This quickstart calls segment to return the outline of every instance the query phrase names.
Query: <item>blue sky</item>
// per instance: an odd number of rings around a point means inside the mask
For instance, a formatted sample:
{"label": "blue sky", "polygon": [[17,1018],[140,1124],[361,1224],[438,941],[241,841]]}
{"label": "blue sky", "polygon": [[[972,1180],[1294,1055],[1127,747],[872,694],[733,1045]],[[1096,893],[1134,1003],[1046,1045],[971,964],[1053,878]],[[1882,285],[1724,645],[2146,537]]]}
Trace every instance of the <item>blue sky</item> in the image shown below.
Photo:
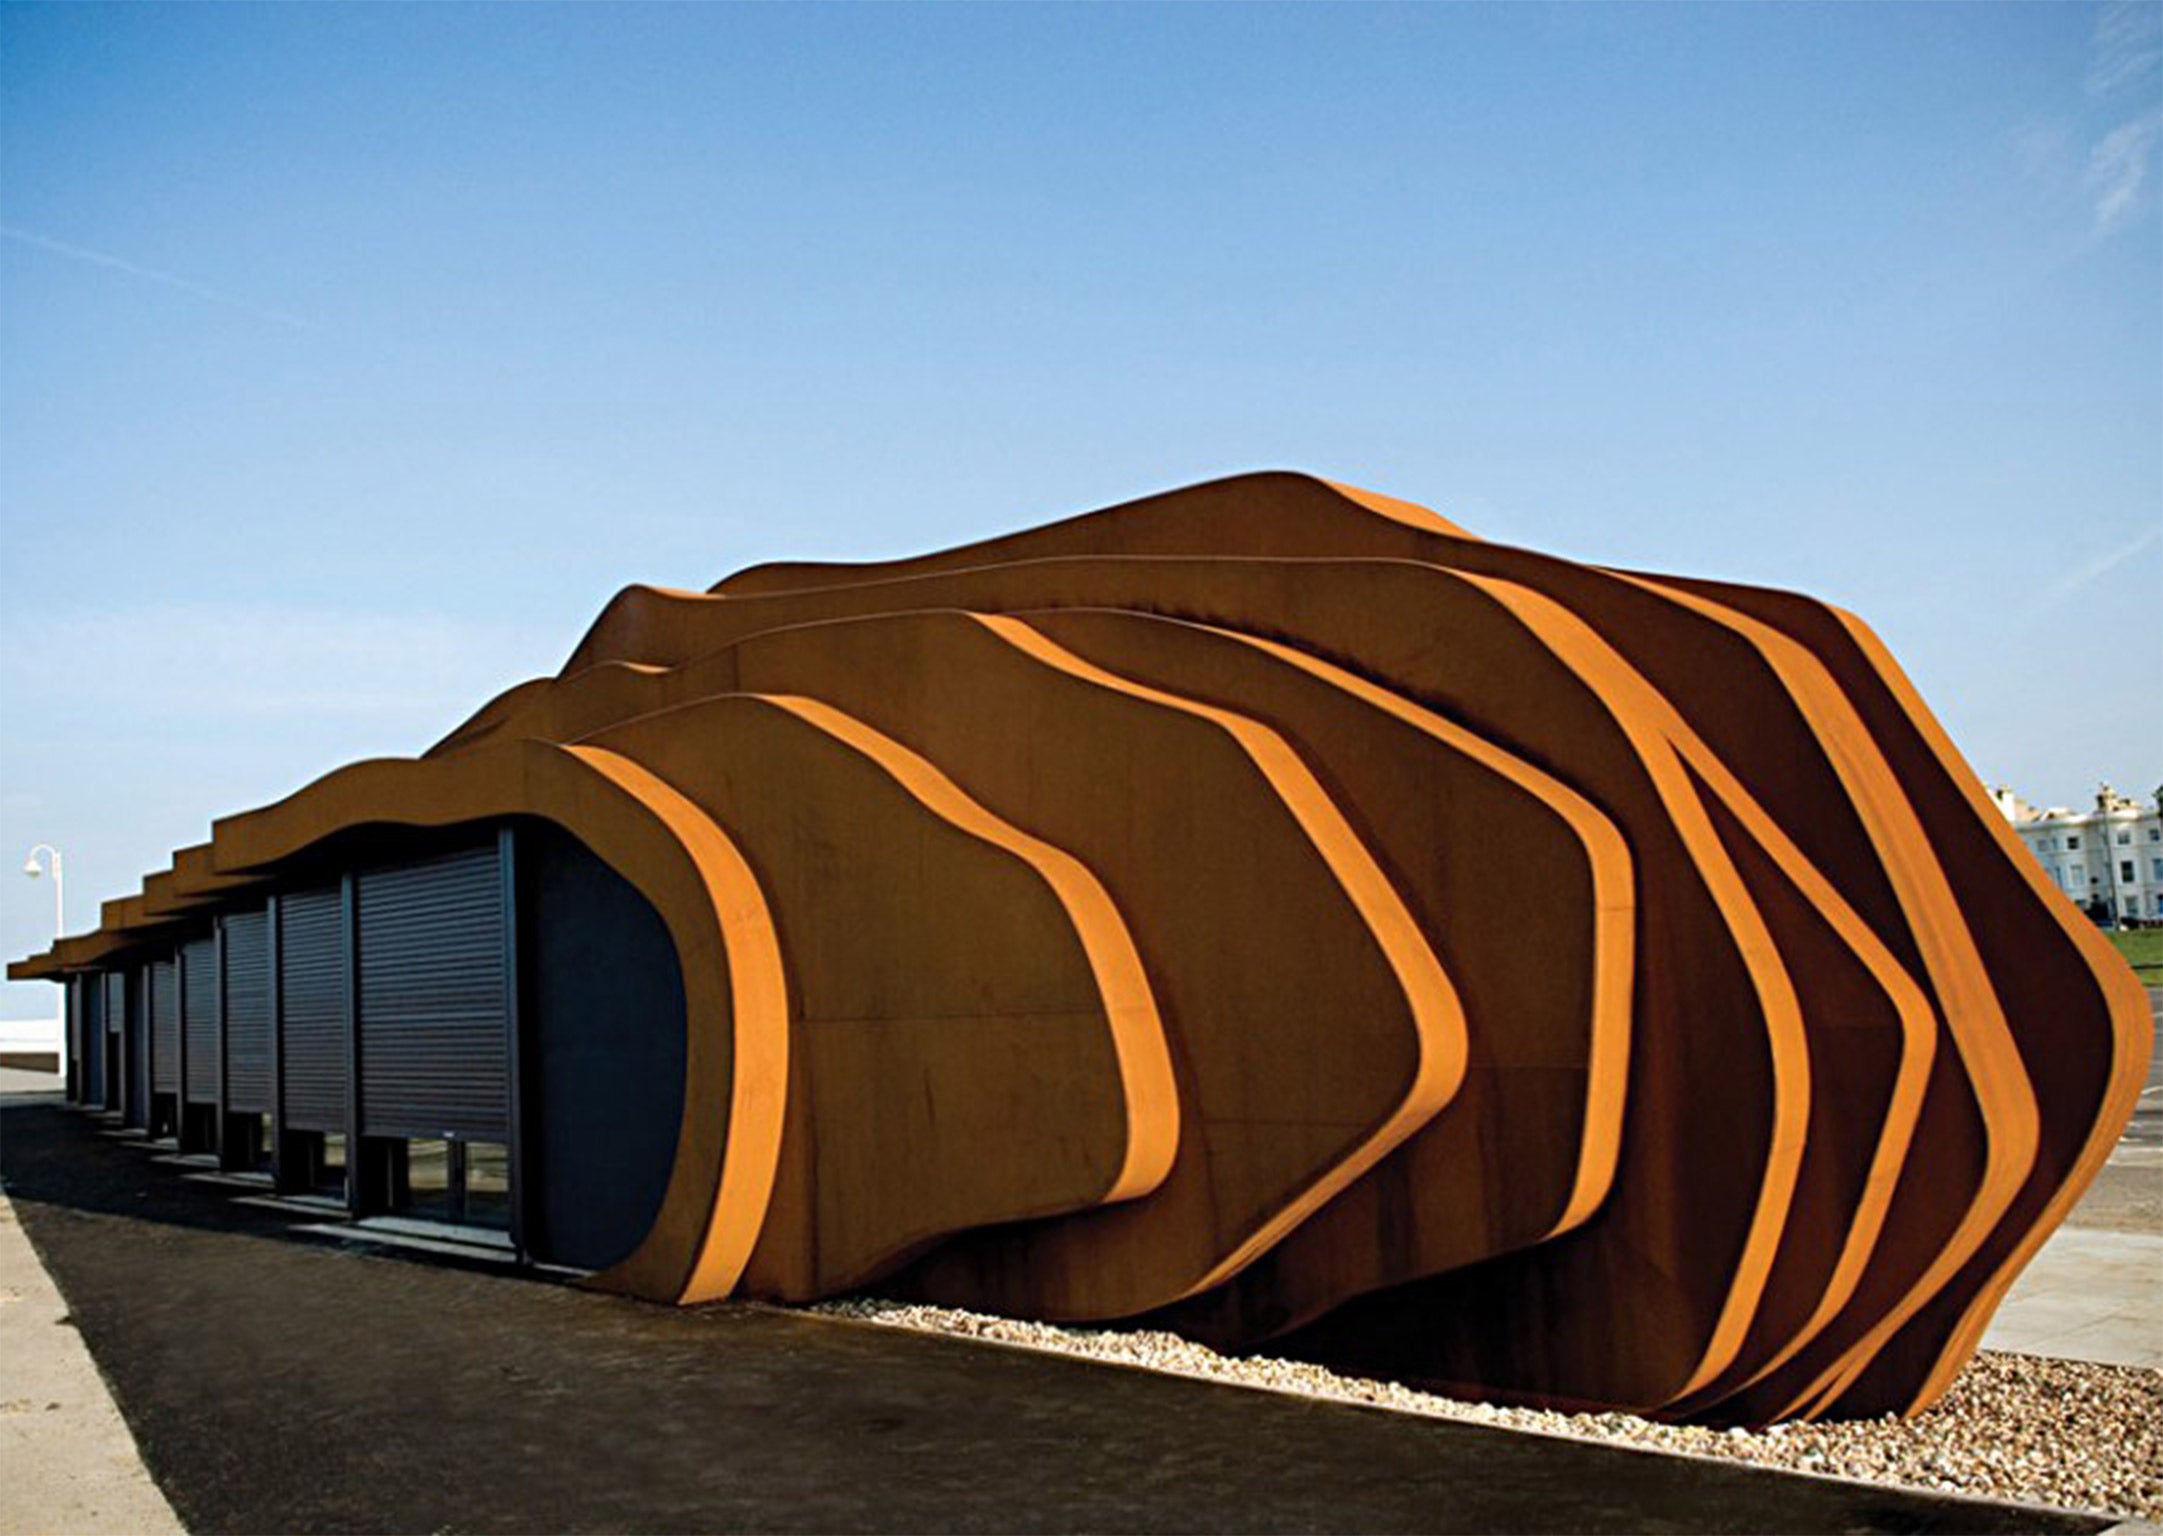
{"label": "blue sky", "polygon": [[[1980,773],[2056,803],[2163,780],[2163,7],[2144,5],[1057,7],[24,6],[0,14],[0,854],[50,839],[67,853],[72,928],[223,814],[272,799],[352,757],[419,751],[497,689],[556,667],[609,593],[635,579],[694,588],[765,557],[877,558],[933,547],[1243,468],[1302,467],[1427,503],[1488,536],[1605,563],[1797,586],[1856,608],[1884,634]],[[8,869],[0,885],[0,954],[43,947],[50,894]],[[12,985],[0,1017],[49,1008],[45,989]]]}

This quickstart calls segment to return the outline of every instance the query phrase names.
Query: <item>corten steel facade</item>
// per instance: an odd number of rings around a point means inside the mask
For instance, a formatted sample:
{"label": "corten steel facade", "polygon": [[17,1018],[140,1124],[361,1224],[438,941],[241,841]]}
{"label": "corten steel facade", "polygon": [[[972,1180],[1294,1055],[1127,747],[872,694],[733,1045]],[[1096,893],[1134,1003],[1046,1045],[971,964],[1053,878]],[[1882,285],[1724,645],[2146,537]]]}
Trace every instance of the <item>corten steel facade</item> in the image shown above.
{"label": "corten steel facade", "polygon": [[2091,1180],[2134,1105],[2149,1053],[2149,1008],[2130,972],[2033,864],[1881,644],[1853,617],[1787,592],[1603,570],[1481,541],[1422,508],[1292,474],[1217,481],[923,559],[865,567],[761,566],[701,594],[634,586],[612,601],[560,673],[508,691],[420,759],[362,762],[215,829],[85,934],[9,972],[68,980],[83,1098],[304,1188],[341,1142],[352,1209],[395,1208],[412,1196],[414,1146],[442,1144],[454,1187],[502,1147],[508,1222],[524,1250],[654,1300],[809,1299],[864,1288],[1050,1320],[1131,1318],[1496,1399],[1729,1422],[1919,1410],[1945,1390],[2013,1278]]}

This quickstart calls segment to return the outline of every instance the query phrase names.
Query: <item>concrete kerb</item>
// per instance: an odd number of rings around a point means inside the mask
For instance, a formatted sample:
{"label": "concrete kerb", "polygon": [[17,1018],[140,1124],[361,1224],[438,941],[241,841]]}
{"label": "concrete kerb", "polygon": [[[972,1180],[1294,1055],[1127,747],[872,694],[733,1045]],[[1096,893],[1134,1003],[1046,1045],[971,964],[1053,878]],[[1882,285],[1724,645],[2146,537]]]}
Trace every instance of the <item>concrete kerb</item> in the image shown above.
{"label": "concrete kerb", "polygon": [[184,1529],[151,1477],[106,1382],[70,1318],[66,1303],[32,1247],[4,1190],[0,1186],[0,1536],[56,1536],[126,1530],[146,1536],[176,1536]]}

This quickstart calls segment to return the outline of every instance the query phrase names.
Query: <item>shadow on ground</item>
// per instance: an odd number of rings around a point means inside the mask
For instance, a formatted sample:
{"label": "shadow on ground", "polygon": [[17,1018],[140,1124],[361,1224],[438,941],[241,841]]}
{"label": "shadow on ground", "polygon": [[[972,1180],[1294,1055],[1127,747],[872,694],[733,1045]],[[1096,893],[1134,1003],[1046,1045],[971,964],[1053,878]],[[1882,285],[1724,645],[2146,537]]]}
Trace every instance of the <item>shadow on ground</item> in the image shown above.
{"label": "shadow on ground", "polygon": [[752,1307],[671,1309],[283,1235],[284,1221],[97,1133],[95,1122],[45,1101],[0,1101],[0,1175],[174,1508],[192,1531],[1754,1531],[1758,1532],[2097,1531],[2105,1522],[1505,1433]]}

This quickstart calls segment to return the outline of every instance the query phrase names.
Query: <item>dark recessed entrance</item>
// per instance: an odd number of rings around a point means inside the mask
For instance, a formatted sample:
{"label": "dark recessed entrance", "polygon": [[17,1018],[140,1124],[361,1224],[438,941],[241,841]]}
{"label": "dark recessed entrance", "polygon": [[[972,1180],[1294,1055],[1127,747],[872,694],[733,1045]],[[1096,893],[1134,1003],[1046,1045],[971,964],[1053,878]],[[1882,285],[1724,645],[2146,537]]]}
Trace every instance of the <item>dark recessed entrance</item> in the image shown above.
{"label": "dark recessed entrance", "polygon": [[381,827],[347,835],[280,888],[214,916],[209,932],[86,980],[69,992],[78,1038],[113,1039],[115,1049],[76,1082],[79,1103],[111,1096],[156,1134],[178,1134],[186,1151],[214,1151],[225,1170],[269,1173],[281,1193],[334,1198],[355,1216],[388,1215],[505,1232],[519,1251],[548,1263],[597,1270],[628,1256],[656,1218],[673,1164],[684,1096],[685,1004],[673,937],[641,894],[565,831],[524,819],[427,833]]}

